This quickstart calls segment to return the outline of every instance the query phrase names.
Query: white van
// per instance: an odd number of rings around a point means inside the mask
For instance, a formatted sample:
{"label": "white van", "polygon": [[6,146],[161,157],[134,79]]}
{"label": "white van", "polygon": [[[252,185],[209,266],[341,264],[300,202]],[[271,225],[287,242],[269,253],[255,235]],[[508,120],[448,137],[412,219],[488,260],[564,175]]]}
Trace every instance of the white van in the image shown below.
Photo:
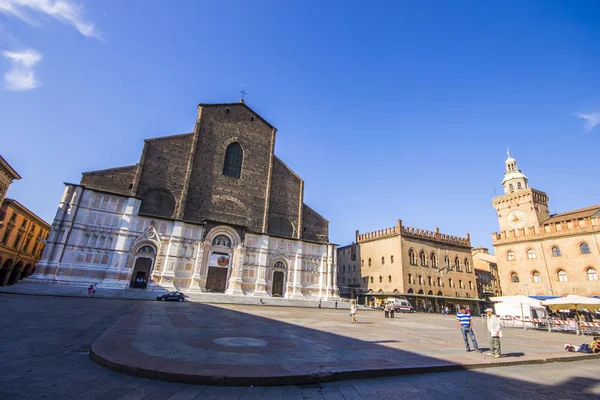
{"label": "white van", "polygon": [[414,309],[408,300],[395,298],[388,298],[387,302],[392,306],[393,306],[395,311],[398,312],[414,312]]}

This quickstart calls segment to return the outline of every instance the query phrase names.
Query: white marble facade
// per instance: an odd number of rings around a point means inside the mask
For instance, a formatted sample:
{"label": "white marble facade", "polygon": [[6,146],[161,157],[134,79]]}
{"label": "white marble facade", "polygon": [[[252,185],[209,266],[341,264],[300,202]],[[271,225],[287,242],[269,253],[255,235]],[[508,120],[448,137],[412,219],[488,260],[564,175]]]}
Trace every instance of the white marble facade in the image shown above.
{"label": "white marble facade", "polygon": [[274,296],[303,299],[337,299],[335,245],[315,243],[246,232],[243,241],[236,229],[226,225],[217,225],[204,232],[204,225],[138,215],[141,199],[89,189],[79,185],[67,184],[42,256],[35,273],[29,279],[60,284],[85,285],[96,283],[102,287],[135,290],[139,287],[177,289],[188,291],[212,291],[235,295]]}

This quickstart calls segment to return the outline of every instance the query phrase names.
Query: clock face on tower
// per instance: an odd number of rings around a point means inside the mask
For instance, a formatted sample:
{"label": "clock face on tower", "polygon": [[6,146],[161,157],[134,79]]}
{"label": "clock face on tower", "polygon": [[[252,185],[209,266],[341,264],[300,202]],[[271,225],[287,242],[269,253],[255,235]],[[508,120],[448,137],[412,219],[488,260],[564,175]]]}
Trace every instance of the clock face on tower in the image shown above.
{"label": "clock face on tower", "polygon": [[525,225],[527,220],[526,216],[524,212],[519,210],[514,210],[509,213],[507,217],[508,219],[508,224],[512,227],[518,229],[523,228]]}

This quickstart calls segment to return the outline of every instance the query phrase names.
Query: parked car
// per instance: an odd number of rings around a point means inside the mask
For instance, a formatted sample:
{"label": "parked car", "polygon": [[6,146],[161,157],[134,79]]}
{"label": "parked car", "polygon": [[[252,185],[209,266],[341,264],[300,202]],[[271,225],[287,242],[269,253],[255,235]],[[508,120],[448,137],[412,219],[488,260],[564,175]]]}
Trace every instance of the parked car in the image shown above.
{"label": "parked car", "polygon": [[412,306],[408,300],[403,299],[391,298],[393,299],[388,299],[388,303],[392,306],[393,306],[395,311],[398,312],[414,312],[414,310]]}
{"label": "parked car", "polygon": [[157,296],[157,300],[160,301],[176,301],[183,302],[185,299],[185,294],[177,291],[173,291],[173,292],[166,293],[162,295]]}

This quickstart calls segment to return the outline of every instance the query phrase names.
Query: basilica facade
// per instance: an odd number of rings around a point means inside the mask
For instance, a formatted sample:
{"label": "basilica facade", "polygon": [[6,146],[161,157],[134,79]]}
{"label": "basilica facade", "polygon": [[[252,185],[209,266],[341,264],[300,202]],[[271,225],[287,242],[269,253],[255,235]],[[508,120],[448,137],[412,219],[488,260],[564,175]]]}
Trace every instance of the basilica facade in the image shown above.
{"label": "basilica facade", "polygon": [[31,280],[79,285],[99,284],[103,287],[129,289],[161,287],[192,291],[218,292],[237,295],[271,296],[306,299],[336,299],[336,248],[328,240],[328,221],[304,203],[304,181],[274,155],[276,129],[244,103],[200,104],[193,133],[146,139],[139,163],[135,165],[83,173],[80,184],[67,183],[42,257]]}
{"label": "basilica facade", "polygon": [[531,188],[527,176],[518,168],[516,160],[508,154],[503,181],[504,195],[492,199],[499,223],[500,231],[492,234],[503,295],[552,296],[561,296],[572,294],[587,296],[600,296],[600,282],[598,276],[600,265],[600,205],[554,214],[550,214],[548,206],[548,195],[544,192]]}

